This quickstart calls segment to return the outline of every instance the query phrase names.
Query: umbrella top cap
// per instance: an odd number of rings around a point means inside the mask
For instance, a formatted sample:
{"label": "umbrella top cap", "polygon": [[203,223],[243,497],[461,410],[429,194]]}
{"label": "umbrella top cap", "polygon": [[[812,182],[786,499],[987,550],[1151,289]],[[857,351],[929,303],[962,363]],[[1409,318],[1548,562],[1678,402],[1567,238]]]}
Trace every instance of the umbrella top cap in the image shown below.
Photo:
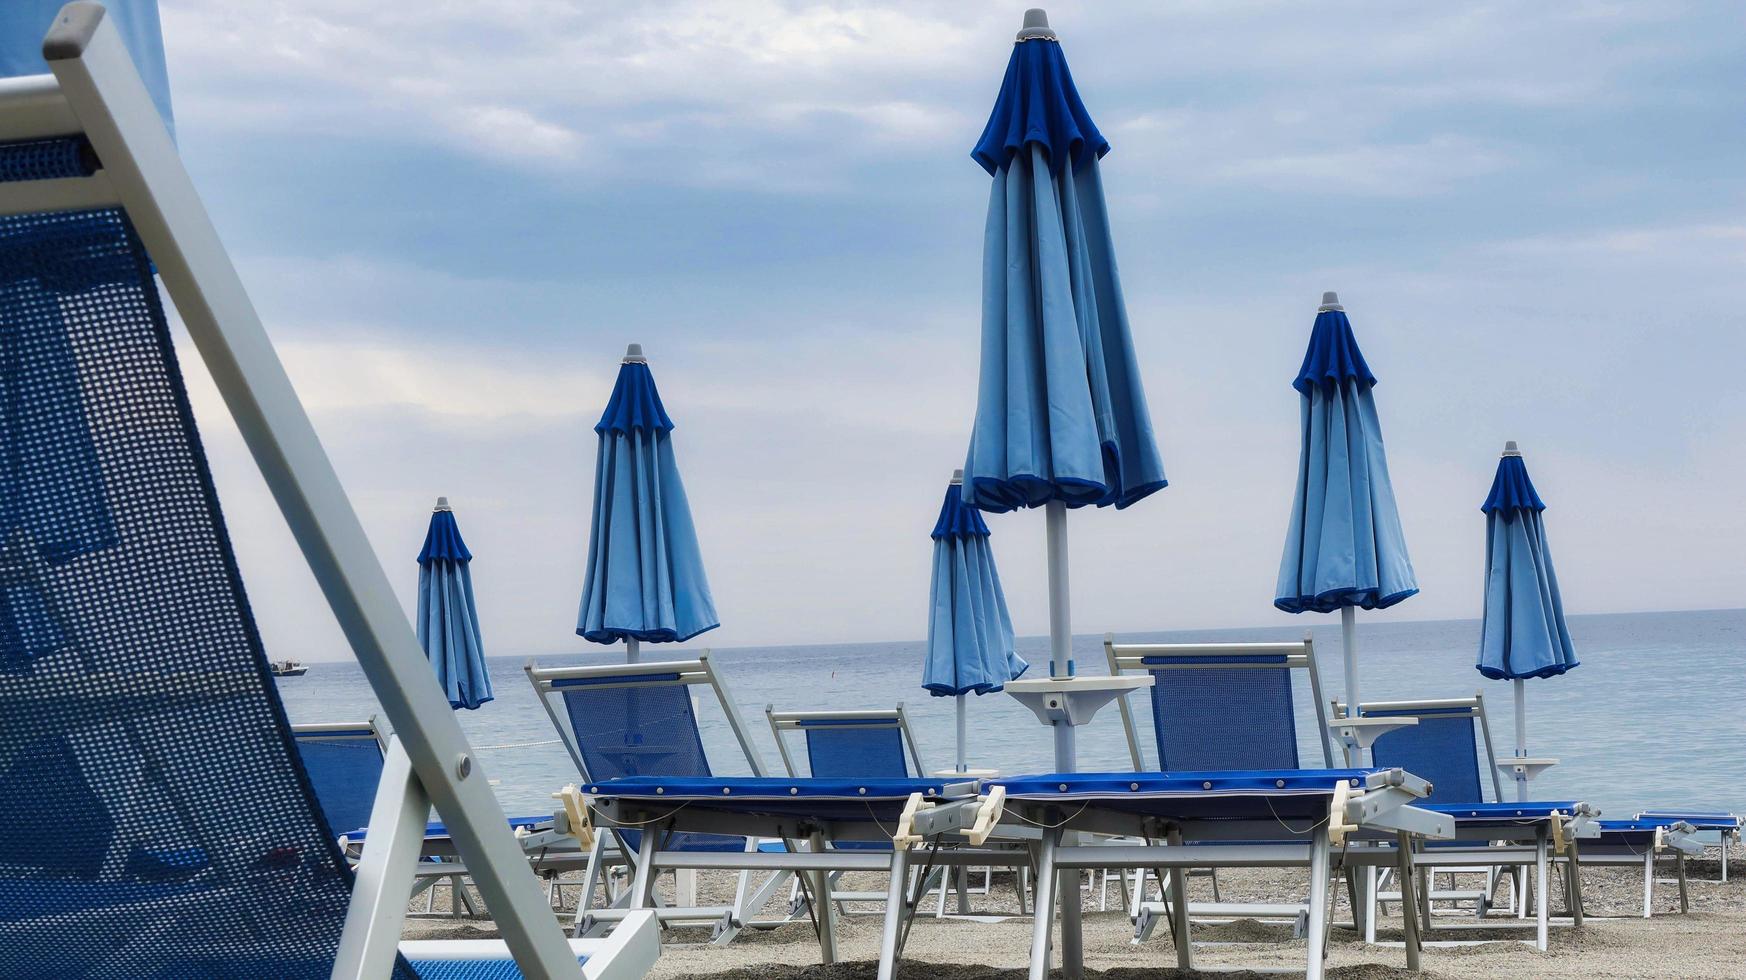
{"label": "umbrella top cap", "polygon": [[1340,303],[1336,291],[1324,291],[1321,304],[1318,308],[1318,312],[1343,311],[1343,307]]}
{"label": "umbrella top cap", "polygon": [[1035,39],[1058,41],[1058,37],[1049,25],[1046,12],[1040,8],[1031,8],[1025,12],[1022,26],[1016,37],[1016,41],[1021,42]]}
{"label": "umbrella top cap", "polygon": [[627,346],[626,352],[622,363],[647,363],[647,359],[643,352],[642,346],[638,343],[632,343]]}
{"label": "umbrella top cap", "polygon": [[1513,440],[1506,441],[1505,447],[1501,455],[1504,457],[1519,457],[1522,455],[1518,447],[1517,442]]}
{"label": "umbrella top cap", "polygon": [[964,473],[962,468],[954,469],[950,482],[951,485],[962,485]]}
{"label": "umbrella top cap", "polygon": [[453,510],[446,496],[439,496],[436,500],[434,508],[434,512],[448,512]]}

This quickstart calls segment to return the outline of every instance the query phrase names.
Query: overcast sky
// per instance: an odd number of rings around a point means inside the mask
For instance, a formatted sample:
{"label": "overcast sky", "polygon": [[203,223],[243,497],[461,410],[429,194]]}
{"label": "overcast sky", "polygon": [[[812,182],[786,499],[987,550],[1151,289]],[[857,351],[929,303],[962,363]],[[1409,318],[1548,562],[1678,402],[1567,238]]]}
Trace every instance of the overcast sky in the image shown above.
{"label": "overcast sky", "polygon": [[[488,652],[498,656],[582,650],[575,634],[597,419],[626,341],[642,342],[661,386],[723,624],[712,645],[911,639],[925,635],[931,527],[945,481],[962,459],[974,405],[981,235],[989,179],[969,158],[1006,63],[1022,4],[649,3],[162,0],[179,144],[387,567],[411,606],[417,553],[433,497],[450,495],[471,550]],[[1084,100],[1113,147],[1103,169],[1137,348],[1171,487],[1129,510],[1072,514],[1074,626],[1077,633],[1290,624],[1270,606],[1296,469],[1297,394],[1290,388],[1322,289],[1339,289],[1373,370],[1396,493],[1423,593],[1378,618],[1462,618],[1480,614],[1483,501],[1503,440],[1519,439],[1542,496],[1568,610],[1576,612],[1739,606],[1746,591],[1746,383],[1746,143],[1745,9],[1736,4],[1097,3],[1050,7]],[[208,382],[190,378],[253,602],[273,655],[327,660],[349,654]],[[1041,515],[1029,511],[990,519],[1009,601],[1021,633],[1046,631]]]}

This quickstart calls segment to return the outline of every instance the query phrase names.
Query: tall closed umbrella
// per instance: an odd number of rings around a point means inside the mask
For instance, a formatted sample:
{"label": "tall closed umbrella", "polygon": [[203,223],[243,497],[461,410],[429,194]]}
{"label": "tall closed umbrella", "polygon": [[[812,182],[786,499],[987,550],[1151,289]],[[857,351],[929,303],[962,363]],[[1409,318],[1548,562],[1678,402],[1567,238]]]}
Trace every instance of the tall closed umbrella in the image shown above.
{"label": "tall closed umbrella", "polygon": [[[1119,280],[1099,167],[1110,146],[1098,131],[1076,91],[1060,45],[1041,10],[1031,10],[1017,38],[994,109],[972,156],[993,177],[984,242],[980,377],[977,410],[964,470],[963,498],[970,506],[993,513],[1042,506],[1046,513],[1052,679],[1072,677],[1066,510],[1090,505],[1126,508],[1167,485],[1146,403]],[[1056,768],[1071,771],[1075,764],[1072,725],[1054,722]]]}
{"label": "tall closed umbrella", "polygon": [[417,635],[453,708],[476,709],[493,698],[480,632],[470,572],[471,554],[464,543],[447,497],[438,497],[418,560],[420,566]]}
{"label": "tall closed umbrella", "polygon": [[586,575],[580,604],[577,633],[590,642],[609,644],[624,641],[629,662],[638,660],[640,642],[681,642],[720,625],[705,574],[696,533],[670,439],[674,424],[664,409],[640,344],[630,344],[604,412],[595,428],[598,440],[592,523]]}
{"label": "tall closed umbrella", "polygon": [[950,483],[931,536],[934,543],[929,632],[923,687],[936,696],[954,696],[956,716],[956,770],[966,772],[966,697],[1001,691],[1007,682],[1022,675],[1029,665],[1016,654],[1014,633],[990,544],[990,532],[980,513],[963,502],[960,470]]}
{"label": "tall closed umbrella", "polygon": [[1301,439],[1299,467],[1289,527],[1276,590],[1275,607],[1291,613],[1341,611],[1347,717],[1356,717],[1360,706],[1354,608],[1385,609],[1417,593],[1418,588],[1405,543],[1391,485],[1373,389],[1378,381],[1363,358],[1347,317],[1334,292],[1326,292],[1318,311],[1308,348],[1293,386],[1300,394]]}
{"label": "tall closed umbrella", "polygon": [[[1525,679],[1556,677],[1579,665],[1569,635],[1543,521],[1545,505],[1534,488],[1516,443],[1510,440],[1502,453],[1491,490],[1481,509],[1486,514],[1487,542],[1485,601],[1477,669],[1487,678],[1512,680],[1516,715],[1516,758],[1526,759]],[[1528,766],[1517,765],[1518,800],[1527,800]]]}

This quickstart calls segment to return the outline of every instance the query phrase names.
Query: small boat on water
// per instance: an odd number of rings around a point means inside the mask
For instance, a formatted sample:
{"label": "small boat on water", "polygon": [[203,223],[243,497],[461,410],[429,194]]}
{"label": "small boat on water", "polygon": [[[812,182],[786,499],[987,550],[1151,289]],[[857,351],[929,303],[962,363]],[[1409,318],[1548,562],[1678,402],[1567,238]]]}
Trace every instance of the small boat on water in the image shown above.
{"label": "small boat on water", "polygon": [[294,676],[301,676],[307,673],[308,668],[304,665],[297,661],[288,659],[270,662],[270,670],[273,676],[279,677]]}

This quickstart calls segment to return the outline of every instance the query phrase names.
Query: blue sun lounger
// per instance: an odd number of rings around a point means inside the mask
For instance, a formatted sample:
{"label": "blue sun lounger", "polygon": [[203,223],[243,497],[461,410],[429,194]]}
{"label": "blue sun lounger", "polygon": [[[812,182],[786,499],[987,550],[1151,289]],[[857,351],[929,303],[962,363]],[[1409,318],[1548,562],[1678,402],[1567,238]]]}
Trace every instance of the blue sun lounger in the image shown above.
{"label": "blue sun lounger", "polygon": [[[48,74],[0,80],[0,440],[0,581],[7,607],[0,675],[0,976],[356,978],[538,977],[625,980],[643,976],[660,953],[653,917],[625,923],[607,942],[567,942],[521,852],[190,180],[122,36],[102,6],[81,1],[61,9],[42,46]],[[154,267],[261,470],[395,732],[369,821],[374,838],[355,874],[341,853],[302,767],[250,608],[188,397]],[[504,939],[487,945],[399,947],[407,894],[433,801],[493,911]]]}
{"label": "blue sun lounger", "polygon": [[[914,815],[925,807],[976,800],[976,784],[919,778],[850,779],[799,777],[627,777],[583,786],[586,795],[582,819],[600,828],[635,828],[641,831],[632,906],[653,908],[653,874],[665,869],[763,870],[793,873],[808,883],[823,963],[835,963],[838,957],[832,878],[843,872],[888,872],[878,977],[887,980],[895,976],[905,926],[919,897],[904,894],[917,840],[907,832]],[[935,847],[922,852],[924,866],[1013,868],[1029,860],[1025,851]],[[704,851],[670,848],[666,842],[687,834],[709,834],[780,839],[792,845],[779,851]],[[834,842],[894,841],[901,845],[878,850],[831,847]],[[944,828],[929,835],[936,838],[946,833]]]}
{"label": "blue sun lounger", "polygon": [[[1359,710],[1363,717],[1412,719],[1416,723],[1380,735],[1370,749],[1374,764],[1406,767],[1430,781],[1435,791],[1424,807],[1450,816],[1455,822],[1456,845],[1436,844],[1419,848],[1412,861],[1420,876],[1417,890],[1421,933],[1429,937],[1434,931],[1507,929],[1518,923],[1535,929],[1535,948],[1547,950],[1551,923],[1550,884],[1553,872],[1561,863],[1566,910],[1572,925],[1582,926],[1583,918],[1578,840],[1594,840],[1599,813],[1581,800],[1498,802],[1497,768],[1482,763],[1491,757],[1489,727],[1485,722],[1483,697],[1469,698],[1364,703]],[[1432,899],[1450,894],[1433,892],[1430,879],[1438,873],[1486,873],[1488,890],[1475,898],[1477,917],[1461,923],[1432,918]],[[1487,916],[1491,877],[1501,868],[1532,870],[1533,919],[1529,922],[1525,888],[1515,888],[1517,921]],[[1483,798],[1486,772],[1491,772],[1492,802]],[[1341,702],[1332,703],[1336,715],[1344,711]],[[1391,897],[1378,892],[1370,904]]]}
{"label": "blue sun lounger", "polygon": [[[1668,854],[1674,858],[1681,913],[1690,912],[1686,859],[1701,855],[1705,848],[1697,834],[1706,831],[1721,832],[1724,854],[1726,850],[1725,821],[1718,815],[1660,813],[1626,819],[1596,821],[1598,835],[1594,840],[1583,843],[1580,860],[1585,864],[1641,866],[1643,875],[1641,914],[1643,918],[1652,918],[1657,859]],[[1691,823],[1687,816],[1698,818],[1698,823]]]}

